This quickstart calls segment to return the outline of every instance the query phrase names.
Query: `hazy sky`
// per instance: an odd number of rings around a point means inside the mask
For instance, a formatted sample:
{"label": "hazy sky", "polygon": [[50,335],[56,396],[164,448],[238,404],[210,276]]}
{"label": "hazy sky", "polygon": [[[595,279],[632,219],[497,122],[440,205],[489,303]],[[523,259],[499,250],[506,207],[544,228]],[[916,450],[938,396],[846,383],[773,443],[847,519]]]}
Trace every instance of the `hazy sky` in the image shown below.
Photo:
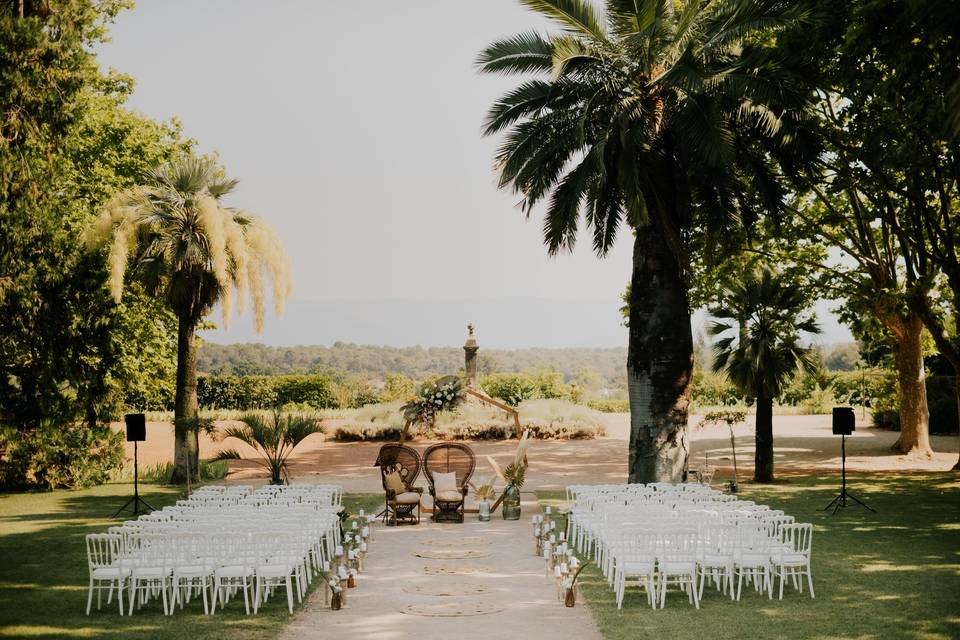
{"label": "hazy sky", "polygon": [[[515,206],[518,196],[497,190],[491,159],[499,140],[480,138],[480,127],[488,105],[518,80],[478,75],[472,64],[480,48],[500,37],[547,24],[513,0],[376,2],[204,0],[139,0],[134,10],[123,13],[112,30],[112,41],[98,50],[102,64],[135,76],[138,86],[130,105],[156,119],[179,118],[202,152],[215,151],[240,186],[231,202],[263,216],[284,239],[293,268],[294,292],[283,318],[268,317],[263,335],[255,336],[250,315],[234,319],[229,331],[207,332],[206,338],[216,342],[261,341],[270,344],[327,344],[337,341],[401,345],[462,343],[467,321],[476,322],[481,343],[493,347],[626,345],[626,334],[618,317],[619,297],[630,275],[630,236],[624,233],[608,257],[600,261],[591,252],[587,236],[574,254],[548,258],[542,244],[540,215],[526,219]],[[850,335],[830,319],[823,342],[846,340]]]}

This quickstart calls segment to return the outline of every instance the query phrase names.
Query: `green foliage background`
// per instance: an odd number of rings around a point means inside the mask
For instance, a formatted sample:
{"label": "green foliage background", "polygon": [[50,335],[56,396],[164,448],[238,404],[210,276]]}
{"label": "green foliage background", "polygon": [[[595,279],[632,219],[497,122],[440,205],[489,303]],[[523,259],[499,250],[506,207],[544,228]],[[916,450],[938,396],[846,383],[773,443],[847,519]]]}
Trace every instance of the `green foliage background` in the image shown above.
{"label": "green foliage background", "polygon": [[[6,4],[0,10],[0,182],[0,447],[9,451],[1,476],[8,485],[79,486],[99,481],[117,460],[116,445],[99,424],[120,414],[126,400],[159,402],[171,392],[173,355],[169,338],[173,320],[162,308],[135,292],[116,306],[104,290],[105,256],[86,254],[80,240],[82,230],[114,192],[130,186],[139,174],[156,162],[190,149],[176,122],[156,123],[123,107],[134,86],[129,76],[101,72],[90,47],[105,38],[107,27],[126,3],[113,0],[29,3],[22,19]],[[91,449],[104,449],[104,455],[90,454]]]}

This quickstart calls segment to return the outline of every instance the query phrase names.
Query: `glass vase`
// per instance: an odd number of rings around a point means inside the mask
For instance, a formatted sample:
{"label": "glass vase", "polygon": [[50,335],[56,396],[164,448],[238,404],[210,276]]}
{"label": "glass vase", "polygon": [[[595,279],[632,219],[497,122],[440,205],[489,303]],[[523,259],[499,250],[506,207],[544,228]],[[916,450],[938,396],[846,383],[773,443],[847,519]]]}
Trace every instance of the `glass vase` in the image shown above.
{"label": "glass vase", "polygon": [[478,506],[478,520],[482,522],[486,522],[490,521],[490,502],[485,499],[479,501]]}
{"label": "glass vase", "polygon": [[504,492],[502,502],[502,513],[504,520],[519,520],[521,515],[520,498],[520,493],[519,488],[512,484],[507,486]]}

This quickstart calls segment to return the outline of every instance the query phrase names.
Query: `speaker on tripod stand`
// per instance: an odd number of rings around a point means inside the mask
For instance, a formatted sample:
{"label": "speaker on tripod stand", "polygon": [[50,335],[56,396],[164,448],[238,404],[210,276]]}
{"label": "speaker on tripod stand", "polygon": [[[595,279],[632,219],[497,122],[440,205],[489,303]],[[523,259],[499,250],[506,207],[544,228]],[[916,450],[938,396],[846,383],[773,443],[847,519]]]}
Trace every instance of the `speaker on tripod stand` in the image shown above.
{"label": "speaker on tripod stand", "polygon": [[842,480],[841,491],[823,510],[829,510],[832,506],[834,515],[841,508],[846,508],[848,499],[873,512],[877,512],[851,494],[846,488],[845,447],[845,440],[847,436],[851,435],[855,429],[855,416],[854,409],[850,407],[834,407],[832,417],[832,431],[834,435],[841,435],[841,474]]}
{"label": "speaker on tripod stand", "polygon": [[126,436],[126,442],[134,442],[134,495],[114,514],[114,518],[129,510],[135,517],[141,513],[147,513],[155,509],[139,496],[138,487],[138,442],[146,440],[146,422],[144,413],[125,414]]}

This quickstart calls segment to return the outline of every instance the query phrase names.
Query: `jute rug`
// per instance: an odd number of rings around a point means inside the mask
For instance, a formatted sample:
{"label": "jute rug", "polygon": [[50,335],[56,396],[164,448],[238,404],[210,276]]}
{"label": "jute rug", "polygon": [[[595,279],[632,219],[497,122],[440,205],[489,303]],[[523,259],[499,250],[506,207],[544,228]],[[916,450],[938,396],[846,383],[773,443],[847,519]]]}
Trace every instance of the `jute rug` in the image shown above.
{"label": "jute rug", "polygon": [[400,612],[406,614],[433,617],[458,617],[484,615],[500,612],[505,607],[487,603],[454,603],[435,605],[407,605],[401,608]]}
{"label": "jute rug", "polygon": [[402,590],[407,593],[431,596],[461,596],[480,595],[490,593],[497,591],[495,587],[486,584],[467,582],[459,582],[452,580],[446,580],[438,583],[414,584],[405,586]]}
{"label": "jute rug", "polygon": [[427,540],[424,544],[435,547],[472,547],[490,544],[490,539],[477,536],[469,536],[458,538],[451,537],[449,538],[436,538]]}
{"label": "jute rug", "polygon": [[490,556],[490,552],[486,551],[472,550],[442,549],[438,550],[423,550],[414,552],[413,556],[428,559],[443,559],[447,560],[454,559],[461,559],[484,558]]}
{"label": "jute rug", "polygon": [[423,570],[426,575],[466,575],[478,573],[491,573],[491,567],[483,565],[448,565],[444,566],[430,565],[425,566]]}

